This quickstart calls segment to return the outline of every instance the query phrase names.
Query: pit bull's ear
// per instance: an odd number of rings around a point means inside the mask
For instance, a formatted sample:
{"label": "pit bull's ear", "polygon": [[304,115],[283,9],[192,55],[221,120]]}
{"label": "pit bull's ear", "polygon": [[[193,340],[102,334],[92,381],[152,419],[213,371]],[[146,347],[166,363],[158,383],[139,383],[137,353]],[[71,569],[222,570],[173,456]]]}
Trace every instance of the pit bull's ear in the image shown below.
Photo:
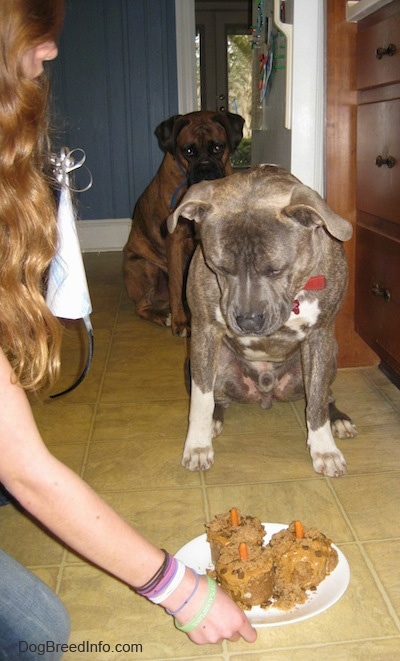
{"label": "pit bull's ear", "polygon": [[319,225],[324,225],[329,233],[335,238],[341,241],[345,241],[350,239],[353,231],[351,223],[334,213],[317,192],[308,187],[301,185],[294,188],[291,198],[291,204],[282,210],[287,215],[295,218],[301,223],[305,225],[312,223]]}
{"label": "pit bull's ear", "polygon": [[192,199],[194,200],[183,201],[167,219],[167,226],[170,233],[174,231],[178,222],[179,217],[182,217],[188,220],[193,220],[199,223],[202,219],[207,211],[209,211],[212,206],[210,203],[199,199]]}
{"label": "pit bull's ear", "polygon": [[215,181],[204,180],[190,187],[179,205],[167,219],[167,226],[170,233],[172,233],[176,227],[179,217],[181,216],[189,220],[193,220],[199,223],[207,212],[212,208],[212,204],[209,202]]}
{"label": "pit bull's ear", "polygon": [[155,130],[155,134],[157,138],[160,149],[165,152],[166,151],[173,153],[174,151],[174,138],[173,140],[175,121],[183,115],[174,115],[157,126]]}

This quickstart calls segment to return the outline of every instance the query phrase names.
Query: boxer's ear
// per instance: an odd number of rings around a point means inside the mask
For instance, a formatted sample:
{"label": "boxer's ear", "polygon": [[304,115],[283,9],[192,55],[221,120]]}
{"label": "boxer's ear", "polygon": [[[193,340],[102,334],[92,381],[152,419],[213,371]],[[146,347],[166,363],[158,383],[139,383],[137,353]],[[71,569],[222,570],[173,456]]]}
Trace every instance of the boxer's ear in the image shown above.
{"label": "boxer's ear", "polygon": [[174,148],[174,141],[173,137],[174,131],[174,127],[177,119],[183,116],[181,115],[174,115],[169,118],[158,125],[155,130],[155,134],[157,138],[159,146],[162,151],[167,151],[173,154]]}
{"label": "boxer's ear", "polygon": [[341,241],[345,241],[351,238],[353,231],[351,223],[333,212],[331,208],[326,203],[317,192],[308,187],[302,185],[294,187],[291,198],[291,204],[282,210],[286,215],[294,218],[304,225],[311,225],[311,223],[325,226],[328,232],[335,238]]}
{"label": "boxer's ear", "polygon": [[235,114],[228,111],[224,111],[216,114],[213,120],[223,125],[228,137],[230,152],[233,153],[240,143],[243,137],[243,128],[245,121],[243,117],[238,114]]}
{"label": "boxer's ear", "polygon": [[210,203],[200,199],[186,200],[185,197],[183,201],[167,219],[167,226],[170,233],[174,231],[177,225],[180,216],[188,220],[193,220],[198,223],[203,219],[205,214],[210,210],[212,206]]}

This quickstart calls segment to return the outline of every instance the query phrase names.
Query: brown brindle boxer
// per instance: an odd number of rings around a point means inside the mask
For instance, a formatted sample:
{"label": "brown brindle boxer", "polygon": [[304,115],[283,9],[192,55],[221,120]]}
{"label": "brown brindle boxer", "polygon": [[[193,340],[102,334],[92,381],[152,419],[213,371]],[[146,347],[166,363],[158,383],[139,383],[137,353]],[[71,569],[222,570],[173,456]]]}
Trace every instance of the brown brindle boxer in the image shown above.
{"label": "brown brindle boxer", "polygon": [[195,240],[192,223],[180,217],[174,234],[167,233],[166,219],[179,203],[190,185],[201,181],[218,179],[232,173],[230,158],[242,139],[244,120],[241,116],[227,112],[198,111],[189,114],[173,116],[159,125],[155,131],[159,144],[165,155],[158,172],[138,200],[134,210],[131,231],[124,249],[123,270],[124,282],[128,295],[134,302],[138,316],[161,325],[171,326],[173,334],[184,337],[188,334],[188,317],[185,307],[184,289],[187,267],[195,248]]}

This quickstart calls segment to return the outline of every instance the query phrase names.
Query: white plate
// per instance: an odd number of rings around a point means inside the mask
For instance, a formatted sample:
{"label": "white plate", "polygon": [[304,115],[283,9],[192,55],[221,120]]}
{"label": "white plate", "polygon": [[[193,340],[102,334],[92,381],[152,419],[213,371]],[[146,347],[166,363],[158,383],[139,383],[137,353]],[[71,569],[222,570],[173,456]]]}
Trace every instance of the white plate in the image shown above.
{"label": "white plate", "polygon": [[[341,598],[348,586],[350,578],[350,570],[347,560],[343,554],[333,543],[332,547],[338,552],[338,564],[331,574],[322,581],[314,592],[308,591],[308,600],[303,604],[299,605],[288,611],[283,611],[271,606],[268,610],[260,607],[255,607],[245,612],[250,622],[256,627],[269,627],[283,625],[301,621],[312,617],[328,609]],[[193,539],[183,546],[175,555],[181,561],[201,574],[205,574],[207,569],[213,569],[210,547],[204,534]],[[266,531],[264,542],[268,543],[272,535],[281,530],[288,527],[286,524],[268,523],[262,523]]]}

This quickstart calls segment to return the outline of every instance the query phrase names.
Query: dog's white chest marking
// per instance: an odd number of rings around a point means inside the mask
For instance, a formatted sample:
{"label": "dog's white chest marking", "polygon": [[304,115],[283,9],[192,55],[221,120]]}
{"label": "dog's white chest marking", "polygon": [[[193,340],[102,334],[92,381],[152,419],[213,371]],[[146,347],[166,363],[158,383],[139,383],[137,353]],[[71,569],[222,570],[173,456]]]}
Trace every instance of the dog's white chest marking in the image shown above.
{"label": "dog's white chest marking", "polygon": [[305,336],[305,328],[314,326],[318,319],[320,312],[319,304],[317,299],[312,301],[299,299],[299,313],[297,314],[292,310],[288,321],[283,325],[293,331],[295,331],[299,340],[303,340]]}
{"label": "dog's white chest marking", "polygon": [[253,349],[252,345],[254,344],[255,336],[247,336],[240,338],[240,342],[242,349],[243,357],[247,360],[254,362],[259,361],[263,364],[265,364],[266,357],[266,353],[264,349]]}

